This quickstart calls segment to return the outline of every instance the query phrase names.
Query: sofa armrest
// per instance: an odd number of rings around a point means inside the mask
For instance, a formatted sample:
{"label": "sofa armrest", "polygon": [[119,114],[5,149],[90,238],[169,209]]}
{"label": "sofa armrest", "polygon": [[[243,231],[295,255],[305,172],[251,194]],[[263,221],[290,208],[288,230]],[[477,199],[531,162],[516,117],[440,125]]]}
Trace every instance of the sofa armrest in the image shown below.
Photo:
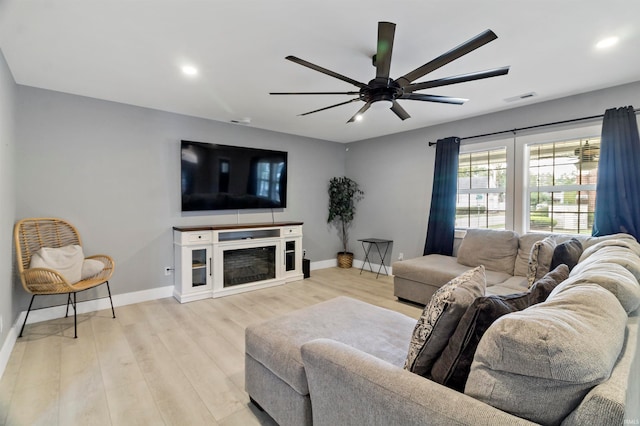
{"label": "sofa armrest", "polygon": [[514,425],[533,425],[533,423],[506,413],[470,397],[397,367],[347,345],[328,339],[316,339],[302,346],[302,355],[310,391],[314,426],[333,425],[388,425],[392,424],[417,425],[433,424],[487,425],[505,424]]}

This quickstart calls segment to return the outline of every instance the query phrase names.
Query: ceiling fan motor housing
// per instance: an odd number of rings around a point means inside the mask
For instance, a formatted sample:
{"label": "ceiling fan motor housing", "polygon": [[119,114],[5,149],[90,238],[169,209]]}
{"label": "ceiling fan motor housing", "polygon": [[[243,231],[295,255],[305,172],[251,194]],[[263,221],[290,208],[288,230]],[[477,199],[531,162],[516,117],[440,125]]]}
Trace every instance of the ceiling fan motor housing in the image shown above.
{"label": "ceiling fan motor housing", "polygon": [[393,101],[401,96],[404,92],[398,83],[392,79],[388,78],[375,78],[368,83],[367,86],[361,88],[359,94],[360,99],[365,102],[375,102],[384,100],[389,101]]}

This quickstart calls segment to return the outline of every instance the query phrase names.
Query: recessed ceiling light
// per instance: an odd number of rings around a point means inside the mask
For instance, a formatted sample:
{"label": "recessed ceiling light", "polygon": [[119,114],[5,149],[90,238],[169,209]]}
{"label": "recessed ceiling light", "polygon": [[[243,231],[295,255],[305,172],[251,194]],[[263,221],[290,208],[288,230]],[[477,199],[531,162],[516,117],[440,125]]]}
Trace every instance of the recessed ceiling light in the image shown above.
{"label": "recessed ceiling light", "polygon": [[613,36],[615,37],[611,37],[605,38],[601,40],[596,44],[596,48],[601,49],[603,49],[611,47],[618,43],[619,39],[620,38]]}
{"label": "recessed ceiling light", "polygon": [[355,120],[357,121],[361,121],[363,120],[363,116],[362,114],[358,114],[357,116],[356,114]]}
{"label": "recessed ceiling light", "polygon": [[194,76],[198,74],[198,69],[193,66],[189,65],[186,65],[181,67],[182,71],[185,75],[191,76]]}

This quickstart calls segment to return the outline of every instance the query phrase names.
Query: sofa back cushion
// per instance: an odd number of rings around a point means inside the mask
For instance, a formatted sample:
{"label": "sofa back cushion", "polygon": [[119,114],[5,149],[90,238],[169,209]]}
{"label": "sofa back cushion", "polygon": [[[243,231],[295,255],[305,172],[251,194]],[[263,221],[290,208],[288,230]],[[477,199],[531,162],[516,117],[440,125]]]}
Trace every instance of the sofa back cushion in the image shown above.
{"label": "sofa back cushion", "polygon": [[473,267],[484,265],[486,269],[494,271],[503,272],[513,276],[515,259],[518,252],[518,234],[512,231],[504,230],[480,229],[468,229],[457,253],[457,259],[460,264]]}
{"label": "sofa back cushion", "polygon": [[565,281],[556,288],[545,302],[499,318],[485,333],[478,346],[465,389],[465,393],[488,404],[523,418],[542,424],[558,424],[577,407],[589,390],[608,379],[624,343],[627,314],[613,294],[599,285],[591,283],[567,286]]}
{"label": "sofa back cushion", "polygon": [[628,240],[604,240],[593,245],[584,251],[580,261],[570,273],[569,283],[593,282],[612,292],[618,299],[623,308],[629,313],[635,311],[640,305],[640,245],[636,241]]}

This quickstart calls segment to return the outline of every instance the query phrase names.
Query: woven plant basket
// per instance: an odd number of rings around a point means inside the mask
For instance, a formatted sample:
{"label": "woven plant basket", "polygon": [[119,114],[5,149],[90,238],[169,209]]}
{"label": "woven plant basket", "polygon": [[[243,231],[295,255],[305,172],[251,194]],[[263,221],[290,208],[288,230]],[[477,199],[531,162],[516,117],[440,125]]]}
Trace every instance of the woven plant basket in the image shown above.
{"label": "woven plant basket", "polygon": [[337,255],[337,259],[338,267],[347,269],[352,267],[353,263],[353,253],[347,252],[339,252]]}

